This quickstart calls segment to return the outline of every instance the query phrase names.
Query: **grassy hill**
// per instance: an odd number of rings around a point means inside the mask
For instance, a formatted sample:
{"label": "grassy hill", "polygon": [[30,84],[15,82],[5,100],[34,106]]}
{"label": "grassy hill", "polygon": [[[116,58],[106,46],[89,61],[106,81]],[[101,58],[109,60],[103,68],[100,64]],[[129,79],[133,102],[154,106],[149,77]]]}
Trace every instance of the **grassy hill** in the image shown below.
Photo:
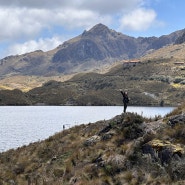
{"label": "grassy hill", "polygon": [[135,105],[160,105],[162,101],[163,105],[176,105],[182,102],[185,97],[185,71],[182,66],[176,65],[174,61],[169,59],[159,59],[157,60],[144,60],[140,62],[134,66],[128,66],[128,64],[121,63],[113,68],[108,72],[104,74],[90,73],[83,73],[76,75],[67,81],[61,83],[59,82],[51,81],[47,83],[43,86],[29,91],[27,94],[30,97],[35,97],[30,101],[41,102],[47,104],[62,104],[85,105],[119,105],[123,102],[120,94],[119,89],[127,90],[131,99],[130,104]]}
{"label": "grassy hill", "polygon": [[163,47],[159,49],[154,51],[155,50],[151,50],[147,52],[149,53],[147,54],[141,58],[145,59],[165,59],[163,58],[169,59],[173,59],[174,63],[176,60],[176,62],[183,61],[184,63],[185,55],[185,45],[184,43],[182,44],[174,44],[164,47]]}
{"label": "grassy hill", "polygon": [[13,184],[26,185],[24,184],[35,185],[56,185],[60,184],[67,185],[73,184],[86,185],[100,185],[127,184],[131,185],[142,184],[146,184],[150,185],[155,184],[185,184],[185,155],[184,138],[185,132],[184,128],[185,120],[185,103],[170,114],[163,118],[155,118],[155,120],[149,120],[136,114],[130,113],[119,115],[107,121],[99,121],[95,123],[90,123],[86,125],[80,125],[61,132],[43,141],[38,142],[13,150],[13,149],[0,154],[0,184],[4,185]]}
{"label": "grassy hill", "polygon": [[[139,62],[133,64],[132,62],[123,62],[116,65],[107,72],[102,74],[90,72],[88,73],[80,73],[62,82],[55,79],[45,83],[40,87],[34,88],[27,92],[17,94],[7,90],[5,91],[0,91],[0,105],[33,105],[41,103],[48,105],[122,105],[122,98],[119,90],[122,89],[128,91],[131,100],[129,105],[171,105],[176,106],[181,103],[185,96],[185,68],[183,63],[179,65],[173,58],[171,59],[155,58],[153,59],[143,59]],[[7,98],[7,93],[12,94]],[[19,99],[25,100],[20,102]]]}
{"label": "grassy hill", "polygon": [[70,75],[64,75],[48,77],[42,76],[28,76],[30,75],[25,76],[19,75],[15,76],[11,76],[1,79],[0,80],[0,90],[9,90],[18,89],[24,92],[27,92],[32,89],[38,87],[42,86],[45,83],[51,80],[53,80],[63,82],[69,79],[74,75],[72,74]]}

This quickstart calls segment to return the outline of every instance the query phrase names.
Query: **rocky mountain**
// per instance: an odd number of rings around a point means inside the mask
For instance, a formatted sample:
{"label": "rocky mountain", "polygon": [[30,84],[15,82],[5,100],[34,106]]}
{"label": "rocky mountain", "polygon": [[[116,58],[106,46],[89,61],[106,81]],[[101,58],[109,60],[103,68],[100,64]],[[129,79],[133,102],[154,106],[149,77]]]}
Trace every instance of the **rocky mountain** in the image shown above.
{"label": "rocky mountain", "polygon": [[61,131],[45,140],[29,144],[28,146],[19,147],[18,149],[12,149],[6,152],[0,153],[0,184],[5,185],[11,185],[15,184],[22,185],[28,184],[29,185],[56,185],[60,184],[71,185],[114,185],[133,184],[162,185],[166,184],[173,185],[181,185],[185,184],[185,142],[184,138],[185,132],[184,126],[185,122],[185,105],[182,105],[164,118],[157,117],[153,120],[144,118],[139,115],[133,113],[121,114],[109,120],[104,120],[93,123],[79,125],[66,130]]}
{"label": "rocky mountain", "polygon": [[56,75],[83,71],[91,69],[97,69],[104,65],[110,64],[116,61],[126,59],[137,58],[142,56],[150,50],[155,50],[167,45],[172,44],[184,33],[183,30],[177,31],[168,35],[165,35],[158,38],[156,37],[141,37],[137,38],[131,37],[115,31],[102,24],[98,24],[94,26],[94,27],[87,31],[85,31],[80,35],[70,40],[65,42],[54,50],[46,52],[38,51],[33,52],[22,55],[10,56],[0,60],[0,73],[2,78],[9,76],[18,75],[27,75],[48,76],[52,76]]}

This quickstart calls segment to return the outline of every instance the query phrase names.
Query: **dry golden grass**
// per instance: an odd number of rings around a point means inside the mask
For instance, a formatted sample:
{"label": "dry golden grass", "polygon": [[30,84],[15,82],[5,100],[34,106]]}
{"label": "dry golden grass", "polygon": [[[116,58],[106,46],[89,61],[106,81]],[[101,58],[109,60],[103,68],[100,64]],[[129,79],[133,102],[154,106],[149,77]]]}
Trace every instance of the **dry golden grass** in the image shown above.
{"label": "dry golden grass", "polygon": [[[28,75],[23,76],[19,75],[6,77],[5,78],[0,80],[0,89],[4,90],[8,90],[19,89],[23,91],[23,92],[27,92],[32,89],[38,87],[42,86],[45,83],[49,81],[53,80],[61,82],[64,82],[71,79],[76,74],[62,75],[62,74],[58,76],[47,76],[49,77],[41,76],[26,76]],[[118,61],[111,64],[107,64],[100,67],[96,69],[93,69],[85,72],[88,73],[92,71],[97,73],[104,74],[108,72],[110,70],[115,66],[121,63],[122,63],[122,61]]]}
{"label": "dry golden grass", "polygon": [[180,88],[184,88],[184,85],[180,84],[178,84],[172,83],[172,85],[171,83],[172,87],[179,89]]}
{"label": "dry golden grass", "polygon": [[23,92],[27,92],[32,89],[38,87],[42,86],[45,83],[51,80],[53,80],[63,82],[68,80],[74,76],[74,74],[70,75],[66,75],[56,76],[49,77],[39,76],[13,76],[5,78],[0,80],[0,89],[7,90],[19,89],[23,91]]}
{"label": "dry golden grass", "polygon": [[183,43],[184,44],[174,45],[173,44],[162,48],[155,51],[152,51],[148,54],[141,58],[144,59],[153,59],[157,58],[159,59],[164,58],[162,59],[166,58],[170,58],[168,59],[172,58],[178,62],[180,61],[184,61],[185,57],[185,44]]}

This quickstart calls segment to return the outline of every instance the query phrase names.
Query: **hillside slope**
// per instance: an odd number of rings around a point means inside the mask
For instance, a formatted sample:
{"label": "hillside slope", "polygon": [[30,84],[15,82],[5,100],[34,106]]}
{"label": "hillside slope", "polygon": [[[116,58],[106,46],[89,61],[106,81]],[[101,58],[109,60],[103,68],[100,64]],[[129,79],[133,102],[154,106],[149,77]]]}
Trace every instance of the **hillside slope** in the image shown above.
{"label": "hillside slope", "polygon": [[156,184],[160,185],[165,184],[185,184],[185,149],[184,144],[185,105],[183,105],[163,119],[149,120],[145,119],[138,115],[130,113],[119,115],[107,121],[101,121],[78,126],[63,131],[43,141],[34,143],[14,150],[10,150],[0,154],[0,184],[16,184],[23,185],[28,184],[51,185],[64,184],[69,185],[76,184],[87,185],[134,184],[147,184],[149,185]]}
{"label": "hillside slope", "polygon": [[185,60],[185,44],[183,43],[181,44],[175,44],[164,47],[154,51],[155,50],[150,51],[145,55],[141,58],[144,59],[164,59],[164,58],[173,60],[175,62],[184,62]]}
{"label": "hillside slope", "polygon": [[0,105],[33,105],[37,104],[54,105],[122,105],[122,97],[120,93],[120,89],[128,91],[130,99],[130,105],[154,105],[160,106],[167,105],[176,106],[182,102],[185,98],[185,72],[183,64],[176,63],[173,58],[171,59],[163,59],[145,60],[134,63],[130,62],[121,63],[113,68],[108,72],[104,74],[92,73],[80,73],[68,80],[63,82],[55,81],[53,80],[45,83],[43,86],[35,88],[27,92],[2,90],[0,92]]}

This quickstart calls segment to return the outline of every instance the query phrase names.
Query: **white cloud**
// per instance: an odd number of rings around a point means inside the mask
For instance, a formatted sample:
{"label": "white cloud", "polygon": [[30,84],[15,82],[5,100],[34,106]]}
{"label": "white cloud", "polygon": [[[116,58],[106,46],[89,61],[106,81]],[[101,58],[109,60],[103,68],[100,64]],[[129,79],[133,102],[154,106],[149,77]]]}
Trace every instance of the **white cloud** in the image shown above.
{"label": "white cloud", "polygon": [[68,8],[74,8],[80,10],[84,9],[98,12],[102,14],[107,13],[111,13],[116,11],[132,9],[132,8],[137,6],[141,4],[147,0],[109,0],[107,3],[107,0],[90,0],[92,1],[86,0],[54,0],[50,1],[46,0],[10,0],[6,1],[4,0],[0,0],[0,6],[9,7],[18,7],[25,8],[25,7],[29,9],[30,8],[49,9],[54,9],[59,8],[63,9]]}
{"label": "white cloud", "polygon": [[[98,23],[102,23],[112,28],[112,25],[116,24],[116,25],[120,24],[121,30],[138,30],[147,29],[155,19],[156,15],[153,10],[141,8],[149,0],[109,0],[111,1],[103,0],[55,0],[51,1],[45,0],[0,0],[0,25],[1,29],[0,36],[0,43],[5,42],[9,43],[13,46],[9,47],[9,54],[23,53],[38,49],[44,49],[44,43],[48,43],[50,41],[50,48],[45,50],[54,49],[51,47],[56,47],[57,39],[53,36],[59,34],[54,32],[55,28],[67,30],[75,30],[79,28],[83,30],[88,29]],[[53,39],[48,39],[47,37],[53,37]],[[25,44],[15,44],[21,42]],[[46,32],[51,34],[47,36]],[[45,32],[45,36],[41,35]],[[38,38],[43,38],[39,40]]]}
{"label": "white cloud", "polygon": [[23,9],[16,8],[12,8],[4,9],[0,8],[0,27],[2,28],[0,34],[0,41],[9,40],[27,37],[29,38],[33,38],[40,33],[44,29],[49,29],[53,27],[54,26],[60,26],[68,29],[83,28],[88,28],[92,26],[98,22],[103,22],[104,24],[108,24],[112,21],[111,20],[110,16],[106,15],[107,16],[100,16],[102,15],[96,13],[89,10],[82,10],[80,11],[76,9],[62,9],[64,10],[56,9],[52,11],[51,11],[47,9],[31,9],[21,8]]}
{"label": "white cloud", "polygon": [[37,50],[41,50],[46,51],[53,49],[63,43],[66,39],[64,39],[60,37],[54,37],[52,38],[41,38],[37,41],[33,40],[30,40],[26,42],[21,44],[19,43],[12,45],[9,47],[6,53],[8,55],[22,54]]}
{"label": "white cloud", "polygon": [[34,19],[37,18],[32,14],[34,10],[20,9],[2,9],[1,7],[0,12],[0,25],[1,29],[0,36],[0,40],[6,40],[17,39],[17,38],[26,36],[27,37],[34,36],[42,29],[44,25],[39,22],[38,19]]}
{"label": "white cloud", "polygon": [[[45,0],[10,0],[6,1],[4,0],[0,0],[0,6],[9,7],[19,7],[24,8],[22,7],[31,8],[50,8],[61,7],[61,6],[65,7],[70,5],[70,6],[74,4],[72,3],[74,2],[70,2],[70,0],[55,0],[51,1]],[[69,4],[71,3],[71,5]]]}
{"label": "white cloud", "polygon": [[80,11],[76,9],[65,9],[64,11],[60,12],[57,11],[53,20],[55,23],[56,25],[59,21],[62,27],[63,24],[63,26],[71,29],[80,28],[88,28],[95,25],[96,24],[100,22],[102,22],[105,24],[110,24],[111,20],[111,17],[107,15],[108,16],[101,16],[100,14],[87,10],[82,10]]}
{"label": "white cloud", "polygon": [[132,9],[140,6],[145,0],[114,0],[111,2],[112,1],[102,0],[95,0],[91,1],[83,0],[81,2],[81,6],[85,8],[93,11],[98,12],[101,14],[108,14],[119,13],[121,11],[127,12],[128,11],[132,10]]}
{"label": "white cloud", "polygon": [[155,22],[156,14],[154,10],[141,8],[139,9],[137,9],[123,16],[120,20],[120,29],[123,30],[139,31],[143,31],[147,29]]}
{"label": "white cloud", "polygon": [[[68,29],[74,29],[79,28],[86,29],[91,27],[96,24],[101,22],[109,26],[115,22],[114,16],[120,14],[130,11],[137,7],[140,7],[145,0],[131,0],[127,1],[119,0],[110,1],[107,4],[107,0],[95,0],[91,1],[85,0],[78,0],[74,1],[70,0],[56,0],[52,1],[44,0],[15,0],[10,0],[8,1],[0,0],[0,27],[2,28],[0,34],[0,41],[12,40],[25,38],[32,39],[39,35],[44,29],[49,29],[54,26],[61,27]],[[122,25],[127,24],[123,17]]]}

